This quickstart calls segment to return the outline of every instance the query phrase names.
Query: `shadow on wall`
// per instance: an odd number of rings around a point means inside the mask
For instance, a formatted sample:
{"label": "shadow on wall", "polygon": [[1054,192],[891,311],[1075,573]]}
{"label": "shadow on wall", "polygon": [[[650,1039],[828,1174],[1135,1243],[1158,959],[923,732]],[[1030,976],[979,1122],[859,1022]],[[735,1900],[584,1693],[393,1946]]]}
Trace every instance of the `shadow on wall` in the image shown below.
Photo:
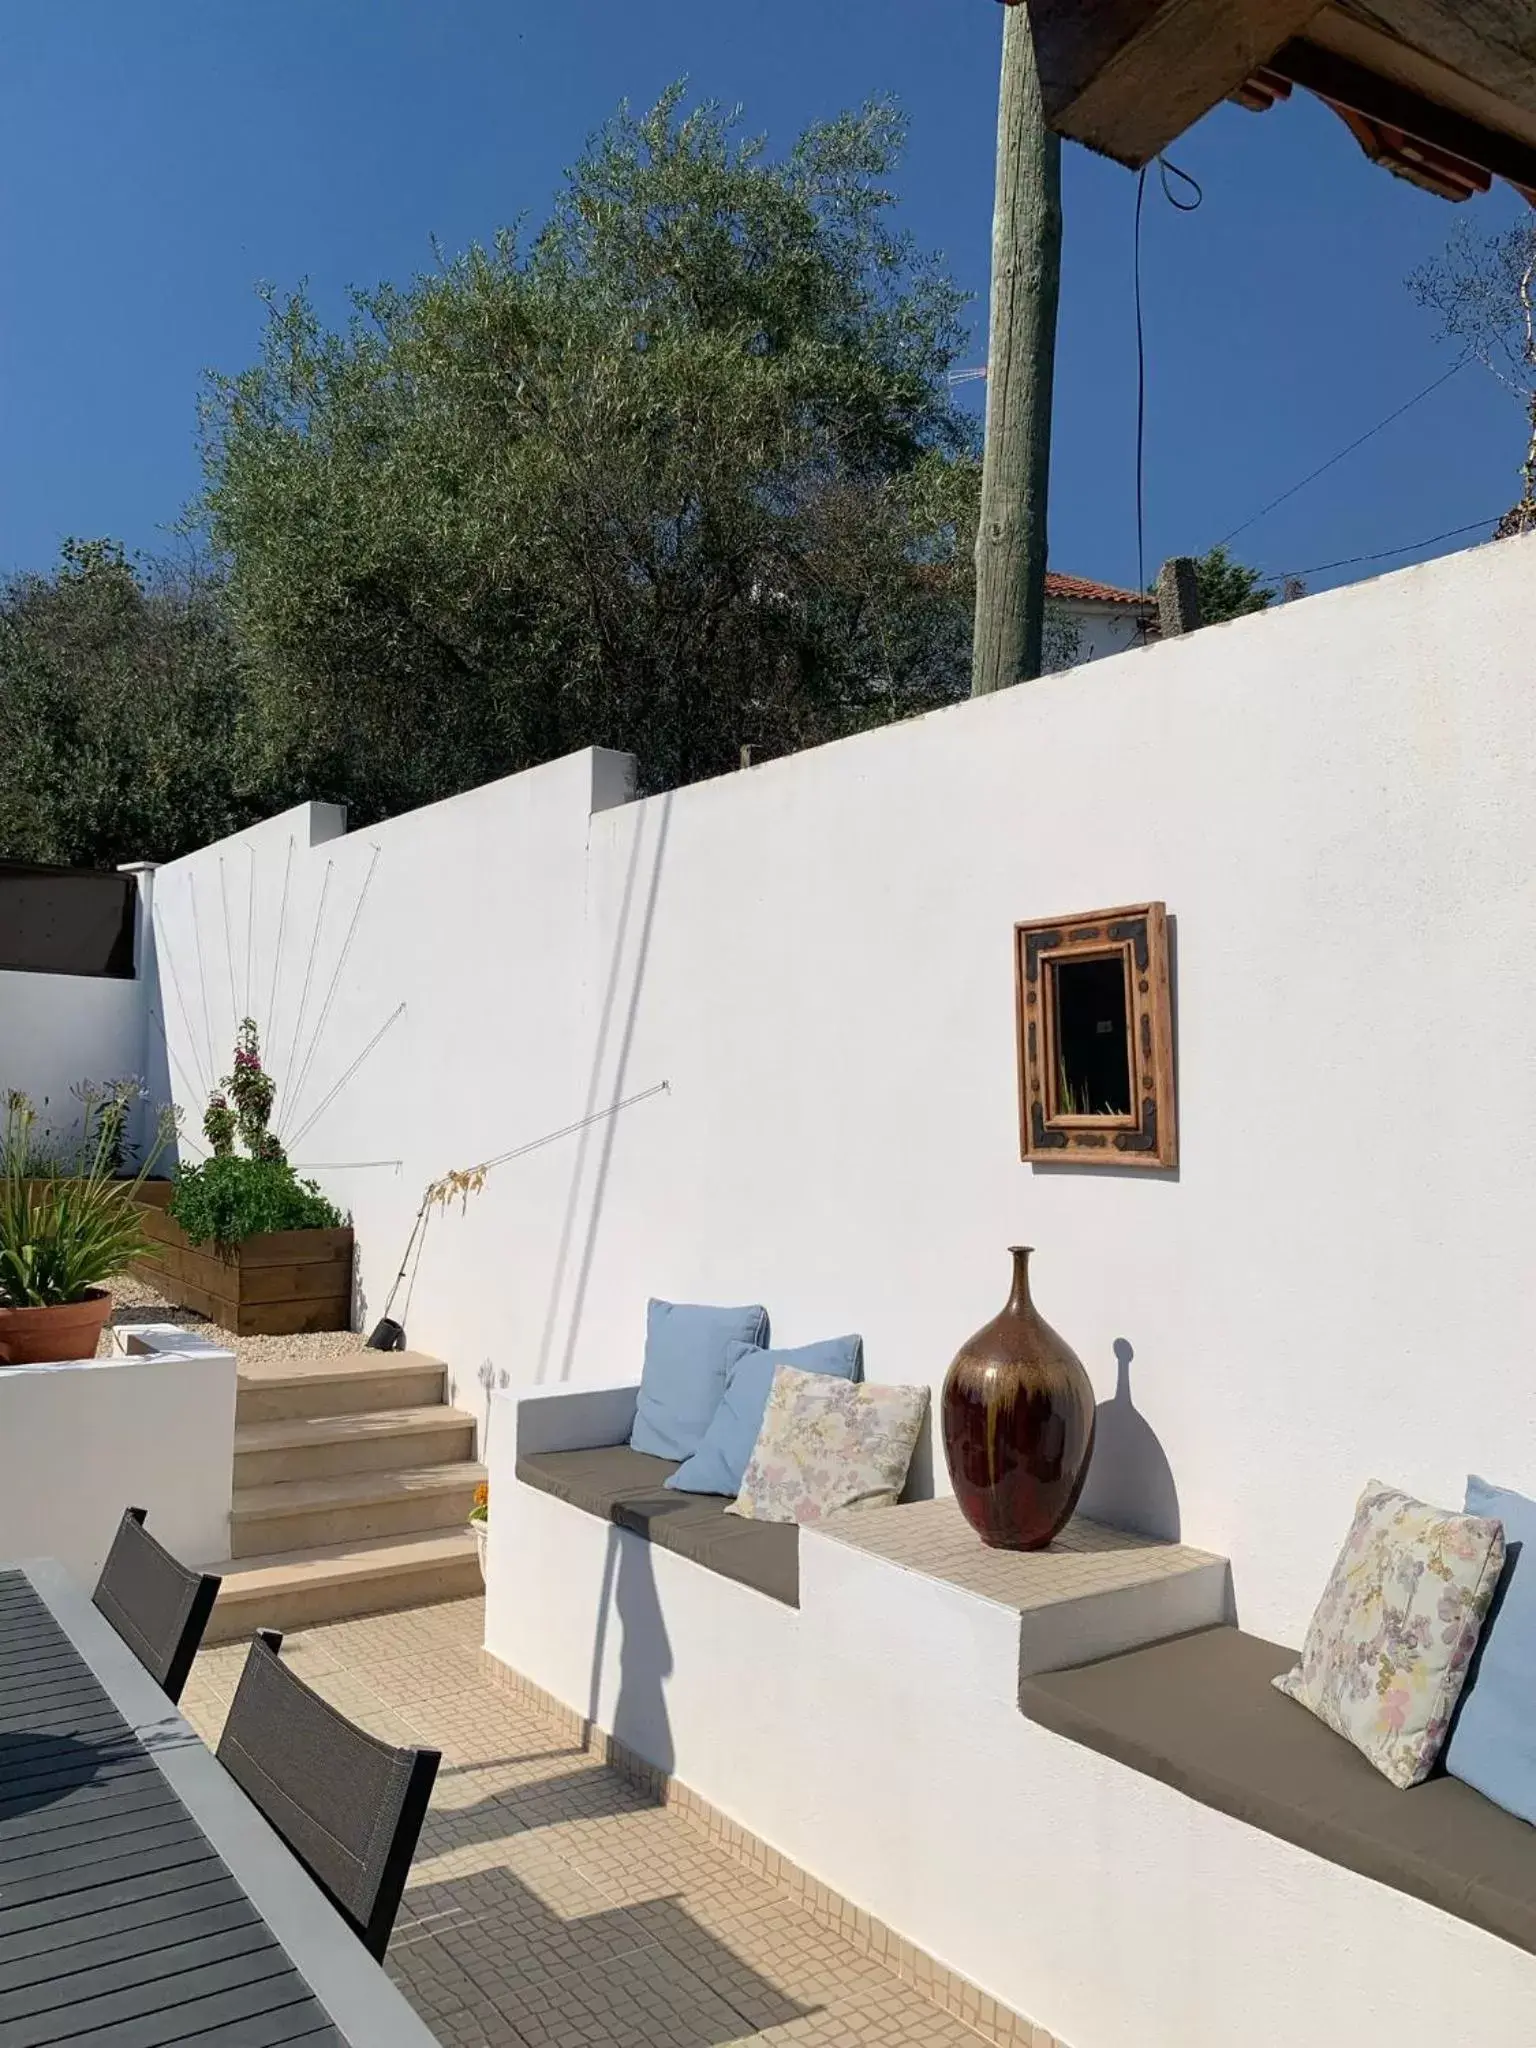
{"label": "shadow on wall", "polygon": [[[669,1775],[675,1760],[664,1686],[673,1669],[672,1652],[654,1576],[652,1545],[638,1538],[625,1541],[619,1527],[610,1524],[591,1667],[587,1716],[590,1726],[610,1725],[614,1738]],[[603,1668],[612,1615],[620,1630],[620,1682],[610,1724],[601,1720]]]}
{"label": "shadow on wall", "polygon": [[[667,793],[638,814],[593,1046],[591,1073],[581,1115],[591,1117],[605,1101],[616,1102],[623,1096],[650,948],[671,817],[672,793]],[[554,1268],[535,1378],[539,1382],[570,1379],[593,1262],[616,1132],[616,1116],[580,1132]],[[580,1220],[589,1145],[596,1140],[598,1152],[584,1226]],[[575,1276],[563,1343],[556,1336],[567,1274],[574,1264]],[[626,944],[638,903],[642,904],[627,990],[623,989]],[[647,876],[640,881],[650,816],[656,818]],[[603,1082],[613,1046],[610,1078]]]}
{"label": "shadow on wall", "polygon": [[1079,1506],[1080,1514],[1112,1526],[1171,1541],[1180,1541],[1181,1523],[1178,1496],[1171,1465],[1154,1430],[1133,1403],[1130,1380],[1133,1346],[1122,1337],[1113,1344],[1117,1367],[1117,1383],[1114,1397],[1097,1405],[1093,1458]]}
{"label": "shadow on wall", "polygon": [[900,1498],[904,1502],[931,1500],[935,1493],[935,1475],[942,1463],[942,1452],[937,1449],[938,1433],[938,1396],[935,1392],[928,1402],[909,1468],[905,1487]]}

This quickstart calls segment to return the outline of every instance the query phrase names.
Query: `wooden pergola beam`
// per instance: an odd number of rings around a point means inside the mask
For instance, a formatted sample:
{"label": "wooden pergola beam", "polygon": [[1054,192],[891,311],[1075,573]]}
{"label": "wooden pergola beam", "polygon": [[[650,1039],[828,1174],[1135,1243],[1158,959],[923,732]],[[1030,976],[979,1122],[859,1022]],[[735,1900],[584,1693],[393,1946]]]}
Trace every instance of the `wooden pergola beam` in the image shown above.
{"label": "wooden pergola beam", "polygon": [[1492,130],[1441,104],[1303,37],[1283,45],[1269,61],[1273,72],[1344,109],[1397,130],[1510,183],[1528,195],[1536,193],[1536,147],[1512,135]]}
{"label": "wooden pergola beam", "polygon": [[1196,121],[1229,96],[1321,10],[1318,0],[1069,0],[1022,0],[1031,21],[1045,117],[1058,132],[1138,169]]}

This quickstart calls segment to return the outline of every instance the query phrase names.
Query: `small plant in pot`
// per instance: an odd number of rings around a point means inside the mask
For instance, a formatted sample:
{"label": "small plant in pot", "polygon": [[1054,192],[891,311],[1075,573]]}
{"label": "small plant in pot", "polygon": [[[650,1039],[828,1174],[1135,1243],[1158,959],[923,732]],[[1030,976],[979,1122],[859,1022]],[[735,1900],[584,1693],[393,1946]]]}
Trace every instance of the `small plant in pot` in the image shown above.
{"label": "small plant in pot", "polygon": [[476,1488],[469,1516],[469,1526],[476,1542],[478,1560],[482,1583],[484,1583],[489,1512],[488,1508],[489,1496],[488,1485],[482,1481]]}
{"label": "small plant in pot", "polygon": [[135,1201],[140,1185],[176,1134],[176,1112],[169,1108],[161,1112],[154,1140],[134,1180],[113,1178],[117,1167],[116,1133],[98,1121],[94,1141],[85,1146],[70,1172],[38,1180],[31,1171],[36,1155],[37,1111],[29,1096],[13,1090],[5,1098],[3,1135],[0,1139],[0,1364],[54,1363],[94,1357],[111,1305],[103,1283],[149,1250]]}

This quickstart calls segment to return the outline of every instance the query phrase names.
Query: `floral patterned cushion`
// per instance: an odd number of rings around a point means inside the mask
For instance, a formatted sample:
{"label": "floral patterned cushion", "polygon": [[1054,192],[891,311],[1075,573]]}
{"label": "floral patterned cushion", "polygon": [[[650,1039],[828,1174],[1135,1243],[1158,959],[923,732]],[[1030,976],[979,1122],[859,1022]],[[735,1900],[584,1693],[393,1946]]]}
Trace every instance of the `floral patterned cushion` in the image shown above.
{"label": "floral patterned cushion", "polygon": [[1298,1665],[1272,1682],[1360,1750],[1393,1784],[1406,1789],[1428,1776],[1441,1748],[1505,1559],[1504,1529],[1497,1519],[1438,1510],[1373,1480],[1360,1497],[1350,1532],[1310,1625]]}
{"label": "floral patterned cushion", "polygon": [[781,1365],[775,1372],[760,1431],[743,1476],[738,1498],[726,1511],[745,1518],[784,1523],[813,1524],[840,1510],[893,1504],[902,1491],[929,1400],[928,1388],[858,1383]]}

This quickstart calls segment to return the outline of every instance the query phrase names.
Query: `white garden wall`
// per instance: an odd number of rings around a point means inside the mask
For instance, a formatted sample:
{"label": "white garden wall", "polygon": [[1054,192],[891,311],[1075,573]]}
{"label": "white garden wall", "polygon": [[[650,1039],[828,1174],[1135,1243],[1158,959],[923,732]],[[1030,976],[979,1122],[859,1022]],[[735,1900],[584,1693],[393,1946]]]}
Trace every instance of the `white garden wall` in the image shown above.
{"label": "white garden wall", "polygon": [[[1530,688],[1528,606],[1536,540],[1516,540],[1314,599],[693,789],[628,803],[619,757],[584,754],[348,838],[304,809],[159,874],[159,985],[177,1091],[192,1108],[247,1005],[266,1024],[295,1154],[356,1217],[364,1317],[379,1313],[424,1182],[668,1083],[613,1119],[500,1168],[464,1215],[433,1220],[409,1316],[412,1343],[448,1357],[461,1403],[478,1404],[482,1369],[511,1383],[617,1377],[637,1364],[646,1295],[767,1302],[782,1340],[862,1329],[872,1376],[939,1382],[952,1351],[1005,1295],[1008,1242],[1034,1242],[1039,1305],[1082,1353],[1105,1403],[1091,1508],[1150,1521],[1230,1557],[1243,1625],[1296,1639],[1363,1483],[1374,1474],[1453,1502],[1469,1469],[1536,1490],[1536,1298],[1527,1279],[1536,1169],[1522,1134],[1536,1115],[1531,931],[1536,915],[1536,692]],[[1175,919],[1182,1167],[1176,1176],[1023,1166],[1017,1159],[1011,937],[1014,921],[1162,897]]]}
{"label": "white garden wall", "polygon": [[184,1331],[147,1328],[119,1336],[141,1348],[90,1361],[44,1366],[0,1366],[0,1560],[54,1557],[84,1586],[94,1584],[124,1509],[144,1506],[150,1531],[179,1558],[198,1564],[228,1557],[236,1383],[234,1356]]}
{"label": "white garden wall", "polygon": [[0,1091],[18,1089],[32,1097],[43,1124],[71,1137],[79,1132],[82,1106],[70,1091],[84,1080],[99,1082],[144,1072],[146,1051],[143,991],[139,980],[5,971],[0,972]]}

